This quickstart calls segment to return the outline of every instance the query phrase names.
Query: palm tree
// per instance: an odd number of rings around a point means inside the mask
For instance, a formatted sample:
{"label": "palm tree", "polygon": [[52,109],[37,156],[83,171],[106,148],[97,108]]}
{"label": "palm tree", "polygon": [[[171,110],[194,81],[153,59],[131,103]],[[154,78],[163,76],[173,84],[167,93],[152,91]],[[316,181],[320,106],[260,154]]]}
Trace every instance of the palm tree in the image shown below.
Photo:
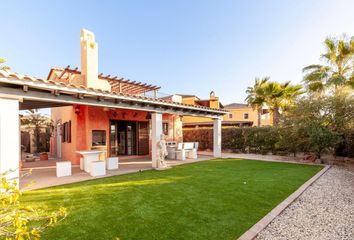
{"label": "palm tree", "polygon": [[268,82],[263,86],[263,90],[265,98],[265,103],[268,105],[273,116],[273,123],[276,127],[279,122],[280,109],[285,110],[289,105],[293,104],[296,98],[303,93],[301,85],[291,85],[290,82],[281,83],[275,82]]}
{"label": "palm tree", "polygon": [[257,110],[257,126],[260,127],[261,123],[261,116],[263,107],[265,102],[265,98],[263,89],[269,79],[269,77],[264,77],[266,78],[258,79],[260,78],[255,78],[255,82],[253,87],[248,87],[246,91],[247,95],[246,101],[252,108]]}
{"label": "palm tree", "polygon": [[344,38],[338,40],[333,38],[326,38],[325,42],[326,52],[320,56],[326,61],[325,65],[318,64],[310,65],[302,69],[305,74],[304,80],[310,92],[320,92],[324,90],[328,87],[332,87],[336,90],[338,86],[347,86],[345,85],[353,86],[353,80],[350,76],[354,76],[353,69],[354,39],[348,40]]}
{"label": "palm tree", "polygon": [[[6,66],[0,66],[0,70],[10,70],[10,67]],[[0,58],[0,64],[2,64],[6,62],[6,60],[2,58]]]}

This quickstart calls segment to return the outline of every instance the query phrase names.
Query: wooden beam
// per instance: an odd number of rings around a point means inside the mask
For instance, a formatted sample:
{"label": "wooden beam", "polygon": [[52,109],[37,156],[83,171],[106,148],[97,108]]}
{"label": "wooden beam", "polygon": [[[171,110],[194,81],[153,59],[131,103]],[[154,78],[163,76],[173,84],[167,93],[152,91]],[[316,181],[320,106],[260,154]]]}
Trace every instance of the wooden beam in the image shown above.
{"label": "wooden beam", "polygon": [[83,99],[84,97],[85,96],[81,93],[78,93],[77,96],[78,99]]}
{"label": "wooden beam", "polygon": [[25,100],[39,101],[43,102],[54,103],[59,103],[65,105],[72,105],[76,104],[93,106],[114,108],[129,109],[142,111],[167,113],[179,115],[197,116],[201,117],[214,118],[218,118],[223,114],[214,114],[205,112],[202,114],[187,112],[180,108],[177,110],[161,109],[157,103],[152,104],[148,103],[143,103],[148,105],[143,106],[141,102],[136,105],[132,105],[124,100],[116,105],[115,100],[104,99],[106,101],[97,101],[97,98],[94,98],[86,96],[84,99],[78,99],[77,97],[69,95],[63,95],[55,96],[49,92],[40,92],[33,90],[29,90],[26,94],[21,90],[14,88],[2,87],[0,90],[0,94],[21,97]]}
{"label": "wooden beam", "polygon": [[53,90],[52,93],[53,95],[58,96],[60,95],[60,91],[58,90]]}

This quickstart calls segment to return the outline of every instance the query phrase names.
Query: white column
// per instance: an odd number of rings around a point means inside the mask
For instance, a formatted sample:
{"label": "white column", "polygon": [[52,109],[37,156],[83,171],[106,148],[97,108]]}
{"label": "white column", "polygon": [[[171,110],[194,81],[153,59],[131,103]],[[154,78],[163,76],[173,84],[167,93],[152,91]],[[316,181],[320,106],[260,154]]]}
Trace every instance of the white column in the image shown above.
{"label": "white column", "polygon": [[0,174],[10,171],[12,172],[7,175],[8,180],[12,181],[13,180],[19,181],[19,172],[20,150],[20,135],[19,112],[19,99],[12,99],[0,98]]}
{"label": "white column", "polygon": [[214,157],[221,157],[221,124],[222,120],[219,118],[215,119],[213,119],[213,153]]}
{"label": "white column", "polygon": [[153,168],[157,168],[158,167],[157,150],[157,145],[160,140],[162,132],[162,114],[160,113],[153,113],[151,114],[152,120],[152,162],[152,166]]}

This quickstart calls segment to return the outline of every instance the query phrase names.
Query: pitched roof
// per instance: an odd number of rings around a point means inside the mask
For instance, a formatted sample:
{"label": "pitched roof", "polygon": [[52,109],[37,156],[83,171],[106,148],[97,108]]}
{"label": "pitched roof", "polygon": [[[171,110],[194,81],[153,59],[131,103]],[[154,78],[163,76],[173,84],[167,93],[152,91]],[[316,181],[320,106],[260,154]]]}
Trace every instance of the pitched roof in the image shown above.
{"label": "pitched roof", "polygon": [[114,103],[118,109],[121,103],[126,103],[133,106],[136,104],[143,107],[149,106],[156,107],[161,107],[171,112],[176,111],[185,111],[187,116],[192,110],[196,114],[207,114],[224,115],[227,111],[219,109],[175,102],[158,98],[147,97],[139,95],[122,93],[113,91],[114,92],[105,91],[98,89],[88,88],[84,86],[77,86],[70,83],[47,80],[40,79],[32,76],[24,75],[9,71],[0,70],[0,84],[3,88],[0,87],[4,93],[17,92],[21,90],[26,94],[21,94],[21,96],[26,96],[30,97],[30,94],[46,93],[50,93],[54,96],[60,97],[62,95],[66,97],[72,97],[78,101],[81,99],[95,99],[98,101],[103,100]]}
{"label": "pitched roof", "polygon": [[175,94],[181,96],[183,98],[187,98],[194,97],[198,99],[200,98],[195,95],[187,94]]}
{"label": "pitched roof", "polygon": [[248,104],[240,103],[232,103],[230,104],[224,105],[225,109],[229,109],[240,108],[246,108],[250,106]]}

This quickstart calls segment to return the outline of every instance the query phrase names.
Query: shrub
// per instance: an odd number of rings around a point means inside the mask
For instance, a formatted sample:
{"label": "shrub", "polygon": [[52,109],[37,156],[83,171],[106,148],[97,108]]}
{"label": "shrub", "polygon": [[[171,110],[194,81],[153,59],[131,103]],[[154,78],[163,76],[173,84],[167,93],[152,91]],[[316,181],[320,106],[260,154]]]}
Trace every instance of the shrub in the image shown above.
{"label": "shrub", "polygon": [[[253,127],[243,128],[226,128],[222,129],[222,150],[224,151],[257,153],[264,154],[271,152],[274,154],[294,154],[295,157],[298,152],[314,152],[319,157],[322,153],[335,148],[338,156],[343,156],[354,157],[354,132],[348,132],[342,136],[324,126],[313,125],[308,125],[298,128],[290,125],[279,127],[265,127],[257,128]],[[191,130],[184,130],[183,139],[186,142],[198,141],[200,150],[213,150],[213,129],[193,129]]]}
{"label": "shrub", "polygon": [[40,239],[41,233],[48,227],[52,226],[56,223],[63,220],[66,216],[66,209],[61,207],[59,210],[50,213],[40,208],[37,208],[21,204],[20,200],[22,193],[18,189],[16,181],[11,182],[6,179],[9,172],[2,174],[0,174],[0,200],[1,204],[0,213],[0,238],[10,240],[10,239],[21,240],[33,239],[35,240]]}
{"label": "shrub", "polygon": [[191,130],[184,130],[183,133],[183,141],[186,142],[199,142],[199,148],[200,150],[204,150],[213,149],[213,130],[211,129],[195,129]]}
{"label": "shrub", "polygon": [[245,147],[246,147],[244,136],[244,129],[240,128],[228,128],[226,129],[222,129],[222,149],[225,150],[230,150],[234,152],[244,152],[246,151]]}

